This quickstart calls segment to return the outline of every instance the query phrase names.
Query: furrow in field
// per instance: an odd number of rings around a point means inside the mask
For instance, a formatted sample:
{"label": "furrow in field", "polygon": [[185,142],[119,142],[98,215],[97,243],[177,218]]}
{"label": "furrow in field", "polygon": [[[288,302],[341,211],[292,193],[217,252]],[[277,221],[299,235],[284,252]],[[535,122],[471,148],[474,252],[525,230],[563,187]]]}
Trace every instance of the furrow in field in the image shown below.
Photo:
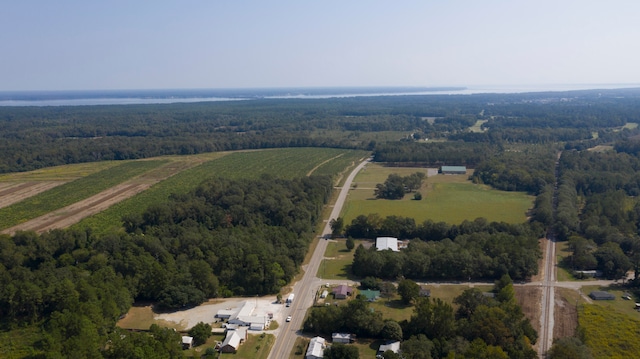
{"label": "furrow in field", "polygon": [[0,208],[3,208],[15,203],[19,202],[27,198],[31,197],[65,183],[65,181],[43,181],[41,182],[28,182],[20,183],[16,182],[8,183],[3,183],[0,187]]}

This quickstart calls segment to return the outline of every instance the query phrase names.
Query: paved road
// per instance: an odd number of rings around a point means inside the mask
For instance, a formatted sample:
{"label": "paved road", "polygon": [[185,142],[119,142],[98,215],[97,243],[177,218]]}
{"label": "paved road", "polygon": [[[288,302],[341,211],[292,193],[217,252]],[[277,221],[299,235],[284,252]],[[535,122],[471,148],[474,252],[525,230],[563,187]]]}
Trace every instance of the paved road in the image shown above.
{"label": "paved road", "polygon": [[[320,239],[318,243],[308,265],[302,268],[305,272],[302,278],[294,286],[295,299],[289,308],[285,308],[282,316],[292,315],[292,321],[283,323],[277,334],[275,343],[268,358],[273,359],[283,359],[288,358],[292,350],[296,337],[301,334],[300,328],[302,327],[303,322],[306,311],[312,306],[317,288],[323,283],[320,279],[316,277],[320,264],[324,256],[328,241]],[[329,218],[321,235],[323,237],[331,233],[330,220],[339,217],[343,205],[345,201],[353,180],[357,173],[371,160],[367,159],[360,163],[351,173],[347,178],[340,192]]]}

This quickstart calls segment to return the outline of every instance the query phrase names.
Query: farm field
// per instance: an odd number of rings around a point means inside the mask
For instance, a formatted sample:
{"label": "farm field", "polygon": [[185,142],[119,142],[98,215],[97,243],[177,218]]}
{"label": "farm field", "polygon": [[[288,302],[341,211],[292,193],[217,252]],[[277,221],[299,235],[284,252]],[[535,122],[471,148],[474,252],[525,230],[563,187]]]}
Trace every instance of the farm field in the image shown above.
{"label": "farm field", "polygon": [[521,223],[526,221],[528,209],[532,208],[534,197],[521,192],[510,192],[495,190],[487,186],[474,184],[468,180],[469,170],[467,175],[435,175],[427,177],[420,191],[424,198],[420,201],[413,200],[412,194],[407,194],[402,200],[385,200],[375,199],[374,192],[376,184],[384,182],[390,173],[396,173],[403,177],[416,172],[422,172],[426,174],[428,170],[424,168],[410,168],[384,167],[379,164],[371,164],[355,178],[355,187],[350,192],[342,215],[347,225],[359,215],[377,213],[382,217],[393,215],[414,218],[419,223],[429,219],[435,222],[443,221],[452,224],[458,224],[465,220],[473,220],[479,217],[483,217],[490,221],[502,221],[510,223]]}
{"label": "farm field", "polygon": [[215,176],[231,178],[258,178],[265,174],[286,178],[293,178],[308,175],[312,170],[314,174],[335,174],[343,170],[353,162],[369,154],[364,151],[360,151],[320,148],[287,148],[266,150],[216,153],[208,154],[207,161],[178,173],[158,183],[147,190],[133,197],[116,204],[104,211],[80,221],[73,227],[82,229],[88,227],[98,234],[121,228],[123,216],[143,212],[149,205],[167,200],[171,194],[184,194],[195,188],[205,179]]}
{"label": "farm field", "polygon": [[139,175],[165,164],[164,160],[155,160],[151,161],[127,161],[114,166],[107,167],[100,171],[56,187],[6,207],[0,209],[0,229],[8,228],[82,200]]}
{"label": "farm field", "polygon": [[629,358],[636,357],[637,353],[640,353],[640,342],[636,339],[639,333],[640,323],[639,314],[634,312],[635,318],[614,309],[599,304],[585,304],[580,307],[579,312],[579,325],[584,335],[584,342],[590,350],[594,358]]}

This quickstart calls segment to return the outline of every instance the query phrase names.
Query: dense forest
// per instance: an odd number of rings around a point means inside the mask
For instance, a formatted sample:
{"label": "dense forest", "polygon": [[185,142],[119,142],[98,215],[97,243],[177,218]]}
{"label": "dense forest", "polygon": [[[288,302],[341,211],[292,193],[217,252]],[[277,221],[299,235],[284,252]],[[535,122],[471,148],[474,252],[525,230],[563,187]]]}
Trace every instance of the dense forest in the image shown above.
{"label": "dense forest", "polygon": [[[606,278],[619,279],[631,269],[640,275],[640,156],[640,89],[502,95],[361,97],[314,100],[258,100],[187,104],[59,107],[0,107],[0,173],[24,171],[62,164],[271,147],[333,147],[371,150],[375,160],[394,166],[465,165],[474,170],[470,180],[508,191],[525,191],[537,197],[528,224],[491,223],[482,218],[461,223],[418,223],[410,218],[364,214],[345,226],[344,235],[360,239],[386,235],[411,240],[407,249],[397,253],[356,248],[353,272],[362,277],[465,280],[509,278],[525,280],[537,272],[538,240],[547,229],[559,240],[567,240],[572,254],[561,264],[573,270],[599,269]],[[58,230],[38,235],[28,232],[0,236],[0,328],[5,332],[20,329],[35,331],[32,351],[23,357],[59,357],[112,358],[127,357],[134,347],[138,357],[181,357],[174,332],[155,327],[148,333],[122,333],[114,323],[136,300],[152,300],[160,310],[172,310],[196,305],[211,297],[276,293],[297,274],[333,185],[331,177],[314,177],[286,180],[265,176],[255,181],[212,178],[192,191],[123,218],[123,231],[98,236],[87,230]],[[452,351],[464,356],[471,349],[501,354],[495,357],[529,357],[526,342],[536,340],[507,294],[494,302],[479,297],[477,293],[466,293],[457,305],[468,299],[483,299],[467,312],[453,314],[450,304],[433,301],[416,302],[416,314],[407,323],[388,324],[368,312],[367,304],[354,300],[350,313],[339,313],[340,308],[317,309],[310,317],[360,315],[371,320],[371,326],[352,330],[378,339],[400,326],[407,347],[428,348],[435,358]],[[451,328],[441,337],[418,320],[440,312]],[[504,336],[484,338],[483,326],[495,325]],[[316,324],[308,329],[324,333],[333,329]],[[640,293],[639,278],[628,287]],[[391,186],[379,188],[384,195]],[[336,325],[353,325],[339,320]]]}
{"label": "dense forest", "polygon": [[[191,154],[214,151],[277,147],[337,147],[376,150],[376,160],[390,162],[437,163],[476,165],[496,151],[493,147],[510,143],[551,144],[561,141],[578,148],[586,141],[609,141],[626,137],[635,130],[614,130],[630,122],[640,122],[639,90],[635,89],[620,90],[522,94],[482,94],[466,96],[401,96],[340,98],[316,100],[260,100],[182,104],[152,105],[49,107],[0,107],[0,173],[31,170],[54,165],[105,160],[135,159],[172,154]],[[423,141],[427,139],[446,139],[466,144],[476,143],[475,147],[465,147],[455,151],[442,150],[436,157],[417,146],[392,156],[393,147],[362,133],[381,133],[389,131],[405,131],[404,141]],[[469,132],[468,128],[480,119],[484,132]]]}

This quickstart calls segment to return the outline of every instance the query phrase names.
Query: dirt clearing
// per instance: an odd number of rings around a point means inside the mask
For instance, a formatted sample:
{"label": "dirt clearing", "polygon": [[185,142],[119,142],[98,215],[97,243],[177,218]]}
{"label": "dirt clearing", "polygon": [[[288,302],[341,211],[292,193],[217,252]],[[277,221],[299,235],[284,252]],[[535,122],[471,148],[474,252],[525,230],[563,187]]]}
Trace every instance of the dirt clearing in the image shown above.
{"label": "dirt clearing", "polygon": [[521,307],[526,318],[530,320],[532,327],[538,331],[540,327],[541,307],[541,288],[532,286],[514,286],[516,300]]}
{"label": "dirt clearing", "polygon": [[560,288],[556,288],[555,297],[554,321],[555,323],[553,336],[554,340],[560,338],[570,337],[575,335],[578,322],[577,302],[581,295],[575,290]]}

